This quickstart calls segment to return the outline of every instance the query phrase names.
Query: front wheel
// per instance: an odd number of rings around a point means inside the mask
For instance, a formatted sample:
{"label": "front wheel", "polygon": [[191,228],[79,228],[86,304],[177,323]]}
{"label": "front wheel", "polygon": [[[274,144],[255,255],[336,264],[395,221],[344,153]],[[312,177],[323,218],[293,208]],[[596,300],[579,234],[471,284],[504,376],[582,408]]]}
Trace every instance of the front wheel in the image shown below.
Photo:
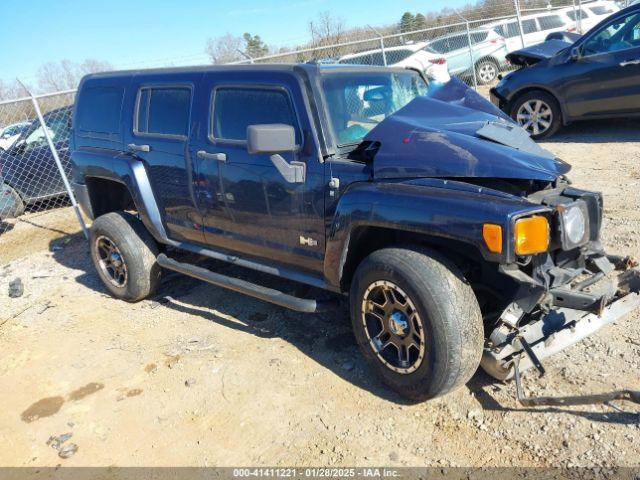
{"label": "front wheel", "polygon": [[561,112],[558,103],[552,95],[542,91],[531,91],[517,98],[513,104],[511,111],[511,117],[536,140],[549,137],[558,131],[561,126]]}
{"label": "front wheel", "polygon": [[414,401],[420,401],[443,395],[468,381],[479,366],[483,345],[483,325],[479,306],[473,291],[455,266],[435,253],[399,248],[385,248],[372,253],[358,267],[350,290],[351,318],[356,340],[367,362],[387,385],[404,397]]}
{"label": "front wheel", "polygon": [[158,253],[158,248],[153,238],[145,228],[141,221],[129,213],[121,212],[111,212],[97,218],[92,224],[90,233],[91,255],[95,266],[101,279],[109,291],[114,297],[131,302],[139,301],[153,294],[159,284],[161,275],[161,269],[156,260]]}

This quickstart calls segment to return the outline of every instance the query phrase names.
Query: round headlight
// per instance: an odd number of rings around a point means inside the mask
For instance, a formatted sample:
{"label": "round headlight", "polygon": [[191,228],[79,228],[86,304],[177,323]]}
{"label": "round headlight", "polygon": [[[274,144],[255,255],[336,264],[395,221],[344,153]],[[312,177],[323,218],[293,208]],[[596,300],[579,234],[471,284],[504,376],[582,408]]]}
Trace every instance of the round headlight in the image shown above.
{"label": "round headlight", "polygon": [[564,227],[566,236],[571,243],[577,244],[584,238],[586,225],[585,217],[581,209],[577,206],[568,209],[564,214]]}

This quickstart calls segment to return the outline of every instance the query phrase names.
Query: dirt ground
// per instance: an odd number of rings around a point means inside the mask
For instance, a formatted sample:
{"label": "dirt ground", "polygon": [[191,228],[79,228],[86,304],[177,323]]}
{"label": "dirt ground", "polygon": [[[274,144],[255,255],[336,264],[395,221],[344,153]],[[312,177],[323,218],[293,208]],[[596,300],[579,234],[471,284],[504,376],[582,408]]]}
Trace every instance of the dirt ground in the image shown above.
{"label": "dirt ground", "polygon": [[[630,414],[599,406],[523,409],[514,401],[514,384],[501,384],[479,371],[468,385],[443,398],[409,406],[372,376],[357,353],[345,309],[324,315],[300,315],[177,275],[167,275],[156,298],[132,305],[109,298],[92,267],[85,243],[69,208],[50,215],[24,219],[0,239],[0,466],[101,466],[375,465],[410,466],[639,466],[640,453],[640,417],[637,404],[616,404]],[[545,145],[575,167],[570,176],[576,185],[605,193],[604,244],[610,252],[640,256],[640,121],[574,125]],[[530,394],[571,395],[625,388],[640,390],[640,313],[636,312],[546,362],[548,376],[525,375],[525,386]],[[8,283],[18,277],[24,282],[24,296],[8,298]],[[213,265],[222,272],[236,272],[232,266]]]}

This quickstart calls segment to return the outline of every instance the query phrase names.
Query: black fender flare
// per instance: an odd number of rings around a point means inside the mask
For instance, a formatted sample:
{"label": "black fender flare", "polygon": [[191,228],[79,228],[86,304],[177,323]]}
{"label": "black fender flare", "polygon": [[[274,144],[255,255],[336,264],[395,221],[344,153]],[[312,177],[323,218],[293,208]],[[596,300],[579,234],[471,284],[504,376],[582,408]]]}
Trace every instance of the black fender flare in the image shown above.
{"label": "black fender flare", "polygon": [[[423,235],[427,238],[451,239],[475,247],[487,262],[510,263],[516,259],[512,251],[512,226],[516,217],[541,211],[540,206],[529,202],[522,198],[460,182],[437,179],[426,179],[416,181],[394,183],[390,182],[363,182],[352,185],[340,198],[327,236],[324,273],[327,284],[337,289],[341,286],[344,267],[350,254],[349,249],[352,233],[360,227],[379,227],[400,232]],[[482,232],[484,222],[502,225],[504,249],[502,253],[491,253],[483,240]]]}

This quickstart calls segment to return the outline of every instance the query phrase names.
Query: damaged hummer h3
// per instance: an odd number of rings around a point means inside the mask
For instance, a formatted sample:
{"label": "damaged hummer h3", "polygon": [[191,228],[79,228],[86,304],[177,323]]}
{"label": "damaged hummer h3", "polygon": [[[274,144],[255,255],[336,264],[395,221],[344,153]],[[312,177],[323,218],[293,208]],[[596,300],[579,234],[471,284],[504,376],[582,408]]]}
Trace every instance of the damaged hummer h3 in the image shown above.
{"label": "damaged hummer h3", "polygon": [[[94,220],[91,229],[91,255],[101,279],[114,296],[131,302],[147,298],[158,288],[162,270],[172,270],[297,311],[312,313],[331,306],[333,298],[348,297],[355,340],[369,365],[392,388],[412,401],[433,398],[467,382],[480,364],[490,375],[503,380],[532,366],[542,371],[542,360],[590,334],[640,305],[638,273],[629,259],[605,254],[600,239],[604,203],[600,194],[574,187],[566,176],[571,167],[534,143],[520,127],[458,80],[436,86],[418,72],[400,69],[306,64],[231,66],[132,71],[88,75],[81,83],[74,112],[72,146],[75,192],[85,212]],[[260,283],[219,273],[192,261],[200,255],[266,273]],[[274,276],[316,287],[301,295],[263,284]],[[200,254],[186,261],[180,251]],[[320,289],[340,295],[324,295]]]}

